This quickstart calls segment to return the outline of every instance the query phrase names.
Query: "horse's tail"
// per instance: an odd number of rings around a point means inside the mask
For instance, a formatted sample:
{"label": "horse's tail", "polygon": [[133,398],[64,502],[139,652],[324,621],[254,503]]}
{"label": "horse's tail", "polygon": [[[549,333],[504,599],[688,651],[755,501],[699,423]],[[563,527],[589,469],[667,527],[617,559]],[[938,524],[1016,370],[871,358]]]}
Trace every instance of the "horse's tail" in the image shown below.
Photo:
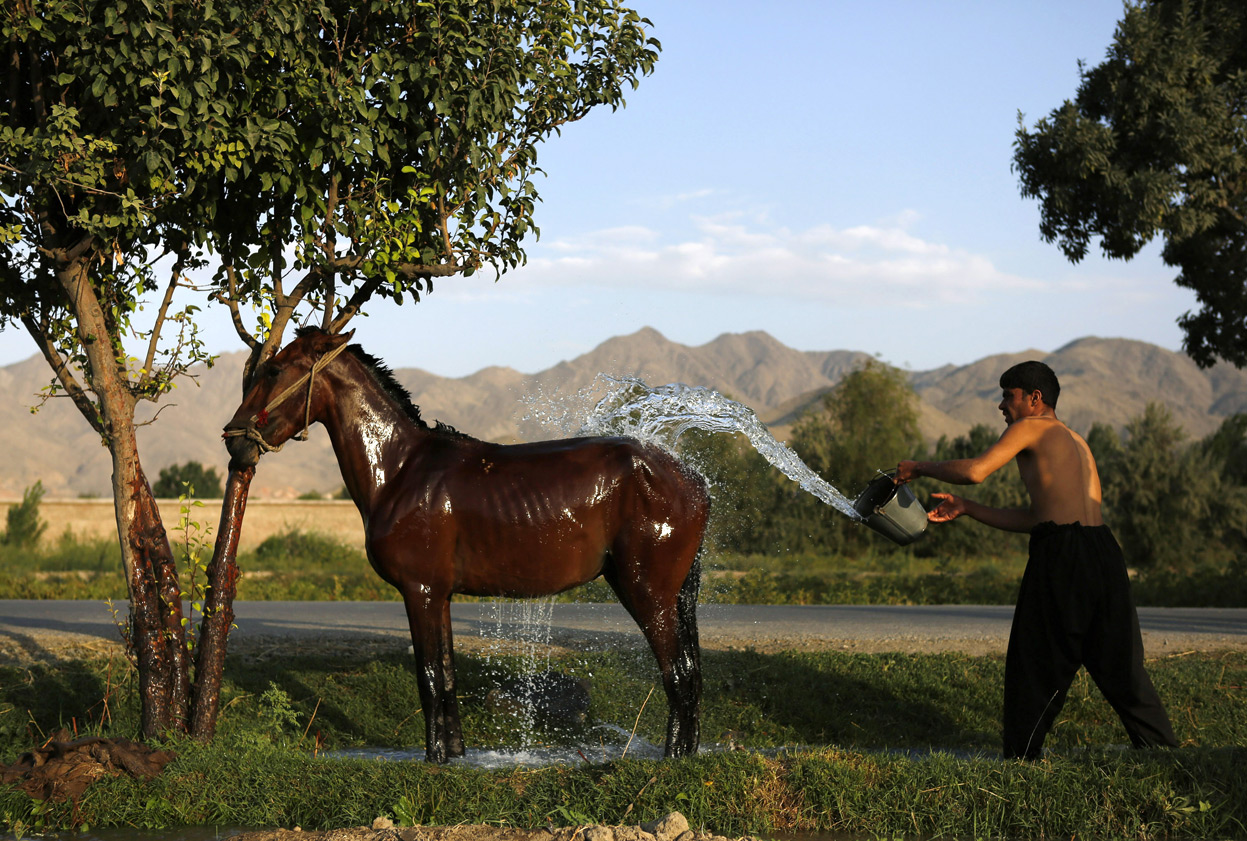
{"label": "horse's tail", "polygon": [[700,651],[696,612],[701,582],[701,553],[700,548],[698,554],[684,581],[677,596],[677,635],[680,653],[675,666],[690,683],[690,689],[694,698],[700,699],[701,689]]}
{"label": "horse's tail", "polygon": [[700,706],[702,694],[702,683],[699,638],[696,617],[701,577],[700,547],[697,555],[677,595],[677,631],[678,651],[673,667],[679,702],[673,704],[669,721],[667,745],[667,755],[682,756],[696,754],[700,741]]}
{"label": "horse's tail", "polygon": [[[693,479],[699,504],[699,516],[701,533],[698,537],[698,548],[692,564],[681,586],[677,600],[677,617],[678,637],[682,650],[694,652],[693,656],[699,658],[699,643],[696,616],[696,609],[700,593],[702,566],[701,560],[705,547],[705,533],[709,518],[710,496],[706,481],[701,475],[694,472]],[[700,692],[699,661],[693,664],[692,671],[698,675],[698,688]]]}

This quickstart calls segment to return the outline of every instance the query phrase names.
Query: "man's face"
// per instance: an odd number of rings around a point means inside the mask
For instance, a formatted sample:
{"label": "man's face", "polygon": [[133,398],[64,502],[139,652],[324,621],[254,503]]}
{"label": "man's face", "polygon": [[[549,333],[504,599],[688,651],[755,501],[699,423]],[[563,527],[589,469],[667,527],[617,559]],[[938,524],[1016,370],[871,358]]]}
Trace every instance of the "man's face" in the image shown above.
{"label": "man's face", "polygon": [[1032,416],[1038,413],[1042,402],[1038,390],[1027,394],[1020,388],[1003,389],[1003,397],[998,407],[1004,416],[1007,425],[1011,424],[1018,419]]}

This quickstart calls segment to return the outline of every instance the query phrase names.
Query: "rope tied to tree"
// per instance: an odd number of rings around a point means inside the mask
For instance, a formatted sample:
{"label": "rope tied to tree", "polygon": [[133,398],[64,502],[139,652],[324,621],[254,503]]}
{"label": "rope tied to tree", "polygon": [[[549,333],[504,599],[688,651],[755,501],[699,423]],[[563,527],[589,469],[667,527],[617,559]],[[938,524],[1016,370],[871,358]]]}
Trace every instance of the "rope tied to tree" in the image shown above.
{"label": "rope tied to tree", "polygon": [[271,445],[264,439],[259,428],[267,423],[269,413],[284,403],[307,382],[304,424],[300,432],[292,436],[291,440],[307,441],[310,424],[311,403],[316,373],[324,368],[338,356],[348,345],[344,342],[317,359],[306,373],[274,398],[259,412],[251,417],[249,426],[226,430],[223,434],[223,438],[244,437],[256,444],[262,453],[279,452],[285,444]]}

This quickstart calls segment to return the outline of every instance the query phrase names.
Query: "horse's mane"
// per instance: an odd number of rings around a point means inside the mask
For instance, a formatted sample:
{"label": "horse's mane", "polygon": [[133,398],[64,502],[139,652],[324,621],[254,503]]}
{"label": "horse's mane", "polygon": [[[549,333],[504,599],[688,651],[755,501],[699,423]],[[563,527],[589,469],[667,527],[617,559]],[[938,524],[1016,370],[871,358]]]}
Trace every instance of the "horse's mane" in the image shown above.
{"label": "horse's mane", "polygon": [[[458,438],[472,440],[470,436],[443,422],[435,421],[432,427],[421,418],[419,407],[414,403],[408,390],[400,384],[389,367],[382,361],[367,352],[358,344],[352,344],[345,349],[363,364],[386,394],[397,403],[409,419],[422,429]],[[304,326],[297,329],[296,337],[301,338],[306,335],[325,332],[320,328],[313,326]]]}

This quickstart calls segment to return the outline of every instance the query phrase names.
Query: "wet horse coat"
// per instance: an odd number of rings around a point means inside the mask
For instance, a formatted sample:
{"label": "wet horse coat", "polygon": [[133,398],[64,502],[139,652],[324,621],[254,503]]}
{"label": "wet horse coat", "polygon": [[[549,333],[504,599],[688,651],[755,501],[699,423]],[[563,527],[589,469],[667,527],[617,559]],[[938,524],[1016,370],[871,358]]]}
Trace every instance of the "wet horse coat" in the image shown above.
{"label": "wet horse coat", "polygon": [[659,663],[669,704],[665,754],[673,757],[697,752],[701,682],[696,616],[700,571],[697,559],[710,509],[704,481],[666,451],[626,438],[581,438],[512,445],[482,442],[445,427],[426,425],[407,395],[383,366],[339,335],[304,329],[297,338],[256,372],[253,383],[225,433],[233,463],[246,466],[317,421],[326,426],[348,491],[363,519],[369,560],[380,576],[401,592],[409,620],[426,723],[426,757],[439,762],[464,753],[456,696],[449,603],[452,595],[531,597],[555,594],[602,576],[639,625]]}

